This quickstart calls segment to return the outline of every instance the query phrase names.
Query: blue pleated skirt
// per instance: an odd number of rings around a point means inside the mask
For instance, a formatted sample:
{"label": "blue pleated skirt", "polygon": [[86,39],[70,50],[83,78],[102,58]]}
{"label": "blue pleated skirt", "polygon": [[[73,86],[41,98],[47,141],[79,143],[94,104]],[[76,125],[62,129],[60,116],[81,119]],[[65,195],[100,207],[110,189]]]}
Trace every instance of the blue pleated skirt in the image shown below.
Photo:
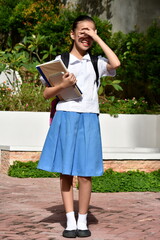
{"label": "blue pleated skirt", "polygon": [[77,176],[102,176],[103,172],[102,149],[100,132],[99,119],[98,115],[94,113],[82,113],[61,111],[57,111],[54,117],[46,138],[45,142],[38,165],[38,169],[45,170],[51,172],[57,172],[68,175]]}

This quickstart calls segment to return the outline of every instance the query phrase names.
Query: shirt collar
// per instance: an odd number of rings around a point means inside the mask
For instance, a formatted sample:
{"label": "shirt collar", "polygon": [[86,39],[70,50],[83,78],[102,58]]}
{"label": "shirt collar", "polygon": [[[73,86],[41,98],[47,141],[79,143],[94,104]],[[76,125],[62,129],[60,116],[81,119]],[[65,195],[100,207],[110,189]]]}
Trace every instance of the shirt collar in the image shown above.
{"label": "shirt collar", "polygon": [[76,57],[72,54],[70,54],[70,64],[75,64],[73,63],[79,62],[83,60],[85,60],[90,61],[90,59],[91,61],[90,56],[89,53],[85,54],[81,60]]}

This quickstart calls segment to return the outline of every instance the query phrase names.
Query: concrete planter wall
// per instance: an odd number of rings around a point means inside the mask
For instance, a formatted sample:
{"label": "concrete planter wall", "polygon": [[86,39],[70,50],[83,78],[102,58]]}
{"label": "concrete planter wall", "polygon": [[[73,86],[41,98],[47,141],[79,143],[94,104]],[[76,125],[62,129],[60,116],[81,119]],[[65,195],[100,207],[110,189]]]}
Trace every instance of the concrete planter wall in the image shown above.
{"label": "concrete planter wall", "polygon": [[10,112],[0,111],[0,145],[12,146],[12,149],[15,150],[19,151],[23,150],[25,151],[30,150],[41,151],[49,126],[49,113],[47,112]]}
{"label": "concrete planter wall", "polygon": [[[122,155],[131,153],[138,154],[142,157],[142,153],[154,153],[159,155],[155,155],[155,159],[160,158],[160,115],[131,115],[121,114],[116,118],[112,117],[107,114],[100,114],[100,120],[102,139],[103,151],[103,155],[104,159],[122,158]],[[10,112],[0,111],[0,146],[9,146],[14,151],[41,151],[47,132],[49,128],[49,112]],[[115,154],[118,154],[116,158]]]}
{"label": "concrete planter wall", "polygon": [[101,130],[103,147],[103,155],[105,160],[109,158],[114,159],[160,159],[160,115],[154,115],[136,114],[132,115],[126,114],[119,114],[117,118],[112,117],[107,114],[101,114],[100,117]]}

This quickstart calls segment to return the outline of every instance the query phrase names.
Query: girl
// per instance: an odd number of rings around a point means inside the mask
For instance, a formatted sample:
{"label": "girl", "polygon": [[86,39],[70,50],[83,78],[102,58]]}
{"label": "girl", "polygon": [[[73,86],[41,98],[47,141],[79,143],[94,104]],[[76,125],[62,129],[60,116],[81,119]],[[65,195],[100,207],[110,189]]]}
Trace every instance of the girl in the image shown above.
{"label": "girl", "polygon": [[[95,81],[96,75],[88,52],[92,45],[93,41],[97,42],[104,52],[107,58],[98,57],[98,63],[99,77],[106,76],[115,76],[115,69],[120,66],[120,61],[114,53],[97,34],[94,20],[90,16],[81,15],[74,22],[70,35],[73,41],[72,48],[70,52],[70,57],[68,69],[68,73],[64,74],[62,81],[62,83],[54,87],[46,87],[44,91],[44,97],[47,99],[57,95],[61,90],[75,84],[76,83],[83,93],[80,99],[68,101],[60,101],[57,105],[56,112],[47,136],[43,149],[39,163],[38,168],[48,171],[61,173],[60,178],[61,192],[66,214],[67,221],[66,228],[63,232],[63,236],[67,238],[84,237],[89,237],[91,233],[87,226],[87,215],[91,194],[91,176],[99,176],[103,174],[103,169],[102,152],[100,132],[98,114],[99,114],[98,97],[97,90],[99,90]],[[73,176],[78,176],[79,188],[79,210],[77,223],[75,218],[73,202]],[[60,59],[59,55],[56,59]]]}

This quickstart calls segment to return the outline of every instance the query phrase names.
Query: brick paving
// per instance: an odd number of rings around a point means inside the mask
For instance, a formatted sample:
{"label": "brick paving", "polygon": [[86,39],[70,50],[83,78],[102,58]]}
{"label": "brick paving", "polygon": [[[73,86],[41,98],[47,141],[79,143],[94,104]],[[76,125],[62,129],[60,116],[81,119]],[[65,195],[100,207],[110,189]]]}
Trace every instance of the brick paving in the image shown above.
{"label": "brick paving", "polygon": [[[0,178],[0,239],[9,240],[57,240],[64,239],[61,234],[65,226],[65,215],[59,188],[59,179],[40,178],[32,179],[31,178],[23,179],[13,178],[1,173]],[[89,240],[160,240],[160,193],[149,192],[141,193],[130,193],[93,193],[92,195],[88,219],[89,223],[89,227],[92,233],[92,237],[86,238]],[[75,209],[78,210],[78,191],[74,188],[75,204]]]}

